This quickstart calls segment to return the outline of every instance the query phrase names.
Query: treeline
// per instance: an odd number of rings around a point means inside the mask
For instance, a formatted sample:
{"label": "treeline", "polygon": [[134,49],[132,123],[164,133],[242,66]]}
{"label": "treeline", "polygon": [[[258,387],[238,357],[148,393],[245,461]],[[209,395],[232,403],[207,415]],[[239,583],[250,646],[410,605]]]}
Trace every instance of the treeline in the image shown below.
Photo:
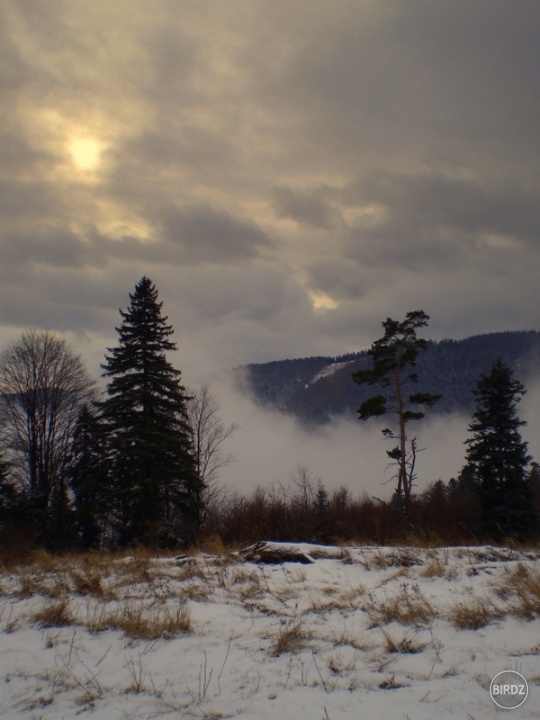
{"label": "treeline", "polygon": [[[446,482],[439,480],[433,483],[424,491],[413,495],[409,514],[405,519],[399,502],[385,502],[366,495],[355,497],[348,488],[342,487],[329,492],[321,481],[315,482],[306,470],[302,470],[294,484],[286,487],[259,487],[248,497],[233,493],[224,493],[218,502],[209,506],[201,532],[201,539],[219,537],[225,544],[245,544],[264,539],[277,541],[326,543],[335,544],[352,542],[378,544],[413,542],[450,545],[475,544],[488,541],[519,542],[520,538],[512,533],[495,536],[486,532],[481,501],[476,488],[469,482],[466,474],[457,479],[453,478]],[[540,515],[540,467],[534,462],[526,478],[532,490],[532,509]]]}

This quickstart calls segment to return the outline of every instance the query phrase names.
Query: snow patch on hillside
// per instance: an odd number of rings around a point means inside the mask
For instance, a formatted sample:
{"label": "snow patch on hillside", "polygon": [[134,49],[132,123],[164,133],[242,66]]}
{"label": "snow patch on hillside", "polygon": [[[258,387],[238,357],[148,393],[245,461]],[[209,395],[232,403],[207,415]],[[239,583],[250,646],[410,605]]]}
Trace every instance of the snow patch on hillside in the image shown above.
{"label": "snow patch on hillside", "polygon": [[356,361],[352,360],[348,361],[336,363],[332,363],[326,366],[314,376],[310,383],[307,384],[306,387],[315,383],[322,379],[333,375],[337,372],[346,367],[354,363]]}

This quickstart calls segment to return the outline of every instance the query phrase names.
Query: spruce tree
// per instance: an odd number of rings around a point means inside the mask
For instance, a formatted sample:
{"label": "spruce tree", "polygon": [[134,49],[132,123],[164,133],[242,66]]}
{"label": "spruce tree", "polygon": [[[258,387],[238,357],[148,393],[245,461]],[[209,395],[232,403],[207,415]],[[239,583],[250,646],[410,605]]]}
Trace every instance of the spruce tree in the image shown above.
{"label": "spruce tree", "polygon": [[103,366],[104,376],[111,379],[107,387],[108,396],[102,405],[102,414],[108,433],[109,460],[114,493],[119,541],[123,544],[138,542],[166,544],[187,538],[198,521],[202,484],[197,474],[192,445],[192,434],[187,415],[185,387],[180,382],[181,373],[167,361],[166,353],[176,349],[175,343],[170,340],[173,330],[162,313],[162,303],[158,301],[158,291],[149,278],[143,277],[136,286],[127,312],[120,310],[122,325],[117,328],[119,343],[116,348],[109,348]]}
{"label": "spruce tree", "polygon": [[515,408],[526,391],[522,383],[513,377],[513,371],[500,359],[493,363],[490,373],[479,377],[474,393],[477,403],[476,411],[468,428],[472,435],[466,442],[468,446],[466,457],[467,463],[464,469],[472,479],[479,499],[482,532],[491,539],[501,539],[512,537],[523,540],[534,535],[536,524],[532,491],[527,479],[526,469],[531,459],[527,451],[527,443],[522,439],[519,428],[527,424],[518,418]]}
{"label": "spruce tree", "polygon": [[109,479],[105,430],[97,409],[89,404],[85,404],[80,411],[74,431],[72,445],[72,462],[70,472],[70,485],[73,496],[75,521],[78,545],[85,549],[98,547],[101,543],[108,524],[110,504],[113,496],[109,484]]}

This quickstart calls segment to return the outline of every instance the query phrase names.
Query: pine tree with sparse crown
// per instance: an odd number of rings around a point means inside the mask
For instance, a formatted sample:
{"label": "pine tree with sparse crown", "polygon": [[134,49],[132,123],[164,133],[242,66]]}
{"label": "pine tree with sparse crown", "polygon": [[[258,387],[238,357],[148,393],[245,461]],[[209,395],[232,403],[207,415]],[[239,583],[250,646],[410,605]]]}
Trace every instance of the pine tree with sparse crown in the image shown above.
{"label": "pine tree with sparse crown", "polygon": [[414,420],[421,420],[425,414],[420,408],[432,408],[441,395],[423,392],[411,392],[412,388],[418,381],[417,373],[413,372],[419,353],[426,349],[427,341],[417,336],[417,331],[427,326],[429,317],[423,310],[409,311],[404,320],[399,321],[389,318],[381,324],[385,330],[383,337],[373,342],[367,353],[372,362],[372,367],[354,372],[352,378],[356,383],[374,386],[381,391],[364,401],[358,410],[359,418],[364,420],[389,414],[394,415],[396,419],[397,429],[386,428],[382,430],[383,435],[390,440],[397,440],[398,444],[387,452],[388,457],[397,464],[397,486],[393,500],[406,516],[410,513],[417,452],[416,438],[408,439],[406,432],[407,424]]}
{"label": "pine tree with sparse crown", "polygon": [[185,387],[180,382],[181,373],[167,361],[166,352],[176,350],[176,344],[170,340],[173,330],[162,313],[162,303],[158,301],[158,291],[149,278],[143,276],[130,296],[131,304],[126,311],[120,310],[122,324],[117,329],[120,344],[114,348],[109,348],[103,366],[103,376],[111,379],[107,387],[108,398],[102,403],[102,416],[108,430],[108,445],[119,542],[124,545],[139,542],[162,545],[173,544],[189,538],[198,521],[203,485],[197,474],[192,445],[192,434],[187,415]]}

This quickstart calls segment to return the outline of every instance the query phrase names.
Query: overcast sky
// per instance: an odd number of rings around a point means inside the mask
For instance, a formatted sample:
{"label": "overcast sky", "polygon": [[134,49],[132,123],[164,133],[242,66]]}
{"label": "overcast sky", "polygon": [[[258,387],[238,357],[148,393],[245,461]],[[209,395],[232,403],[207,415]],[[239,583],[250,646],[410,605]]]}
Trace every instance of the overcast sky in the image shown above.
{"label": "overcast sky", "polygon": [[145,274],[157,284],[180,349],[175,361],[186,376],[242,363],[364,349],[381,334],[381,321],[421,307],[431,316],[429,337],[459,337],[500,330],[538,329],[540,208],[540,7],[538,0],[91,0],[0,0],[1,163],[0,224],[0,347],[29,327],[65,332],[96,374],[106,346],[115,342],[119,307],[125,308],[136,282]]}

